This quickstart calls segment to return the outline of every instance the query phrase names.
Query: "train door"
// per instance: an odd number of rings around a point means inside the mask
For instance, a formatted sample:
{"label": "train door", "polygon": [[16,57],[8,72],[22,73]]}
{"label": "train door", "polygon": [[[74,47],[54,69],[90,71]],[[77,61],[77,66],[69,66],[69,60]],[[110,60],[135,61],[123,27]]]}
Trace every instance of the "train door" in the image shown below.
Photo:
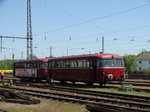
{"label": "train door", "polygon": [[93,75],[93,79],[95,82],[96,78],[96,73],[97,63],[96,59],[92,59],[92,66],[93,72],[92,70]]}
{"label": "train door", "polygon": [[39,76],[42,78],[46,77],[48,73],[48,66],[47,62],[41,62],[40,65],[39,72]]}
{"label": "train door", "polygon": [[48,61],[48,69],[47,67],[48,72],[46,76],[46,81],[50,84],[54,83],[53,82],[52,71],[52,64],[53,62],[52,61]]}
{"label": "train door", "polygon": [[93,83],[96,79],[96,60],[94,59],[89,59],[90,73],[89,71],[90,75],[90,81],[93,81]]}

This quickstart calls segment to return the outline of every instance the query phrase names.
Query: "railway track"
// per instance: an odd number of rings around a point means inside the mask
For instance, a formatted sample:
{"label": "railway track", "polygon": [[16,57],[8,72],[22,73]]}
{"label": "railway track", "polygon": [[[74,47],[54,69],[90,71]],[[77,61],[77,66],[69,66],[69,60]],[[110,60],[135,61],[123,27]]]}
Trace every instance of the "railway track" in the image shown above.
{"label": "railway track", "polygon": [[[56,87],[51,87],[50,90],[57,90],[57,92],[51,91],[46,91],[43,89],[33,89],[22,88],[6,87],[7,89],[11,89],[22,92],[24,94],[39,97],[48,99],[52,99],[56,100],[76,102],[80,103],[93,104],[97,105],[100,104],[105,104],[113,106],[117,106],[121,108],[129,108],[129,107],[135,111],[145,112],[149,112],[150,110],[150,97],[142,97],[138,96],[126,95],[111,93],[101,92],[89,91],[66,88]],[[62,92],[65,91],[66,93]]]}
{"label": "railway track", "polygon": [[[122,83],[127,84],[131,84],[135,87],[133,88],[134,91],[139,91],[150,92],[150,82],[147,80],[134,80],[132,81],[129,79],[122,82]],[[118,87],[122,84],[117,82],[113,82],[109,84],[107,84],[106,88],[120,88]],[[6,75],[6,79],[9,80],[9,79],[13,79],[17,81],[17,80],[20,81],[21,81],[21,80],[12,76],[8,75]],[[80,84],[75,84],[78,86],[82,86],[80,85],[87,87],[87,85]],[[96,85],[92,85],[94,86],[89,86],[92,87],[99,87]],[[66,84],[69,85],[73,85],[71,84]],[[136,87],[134,86],[136,86],[138,87]]]}
{"label": "railway track", "polygon": [[126,82],[130,82],[141,83],[150,83],[150,80],[140,80],[136,79],[138,80],[131,79],[133,80],[129,79],[123,80]]}
{"label": "railway track", "polygon": [[[44,86],[44,88],[47,87],[47,83],[45,82],[41,83],[37,83],[23,82],[17,82],[13,84],[16,84],[14,85],[21,86],[28,86],[39,87],[43,88]],[[77,84],[73,85],[75,84],[68,84],[70,83],[65,84],[55,83],[53,84],[56,85],[63,87],[64,86],[72,87],[71,88],[77,87],[81,88],[79,87],[84,88],[88,88],[86,87],[91,88],[101,88],[97,85],[89,86],[82,84]],[[144,92],[148,92],[149,93],[150,92],[150,88],[143,88],[137,87],[133,87],[133,90],[136,91],[140,92],[143,91]],[[112,85],[108,85],[103,88],[114,88],[118,89],[121,87],[117,85],[118,86]]]}
{"label": "railway track", "polygon": [[139,86],[150,87],[150,83],[146,82],[137,82],[125,81],[121,82],[123,83],[114,82],[108,83],[111,84],[118,84],[116,85],[125,84],[132,84],[134,86]]}

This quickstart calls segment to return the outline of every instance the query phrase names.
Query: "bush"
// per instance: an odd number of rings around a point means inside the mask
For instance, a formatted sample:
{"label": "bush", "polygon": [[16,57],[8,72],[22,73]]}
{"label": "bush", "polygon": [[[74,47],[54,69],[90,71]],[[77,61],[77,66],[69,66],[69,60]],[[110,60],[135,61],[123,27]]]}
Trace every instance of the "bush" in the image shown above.
{"label": "bush", "polygon": [[0,61],[0,70],[8,70],[12,69],[12,66],[14,61],[12,60],[2,60],[4,61]]}

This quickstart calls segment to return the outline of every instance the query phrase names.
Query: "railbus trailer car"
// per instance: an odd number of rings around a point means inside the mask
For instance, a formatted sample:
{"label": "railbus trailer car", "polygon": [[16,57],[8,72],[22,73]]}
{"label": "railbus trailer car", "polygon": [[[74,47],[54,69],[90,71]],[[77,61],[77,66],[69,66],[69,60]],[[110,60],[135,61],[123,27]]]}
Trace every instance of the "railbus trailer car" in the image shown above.
{"label": "railbus trailer car", "polygon": [[123,57],[119,55],[114,54],[110,54],[103,53],[99,54],[93,54],[89,55],[73,56],[63,57],[53,58],[49,59],[48,64],[49,73],[48,80],[57,80],[62,82],[62,83],[66,81],[71,81],[72,83],[79,82],[84,82],[88,84],[88,85],[92,85],[95,82],[99,83],[102,87],[102,85],[108,83],[108,81],[120,81],[124,79],[125,78]]}
{"label": "railbus trailer car", "polygon": [[45,59],[39,59],[27,60],[23,60],[14,62],[13,67],[13,75],[16,77],[20,78],[24,80],[25,79],[31,80],[35,79],[35,80],[39,81],[43,79],[47,79],[46,78],[48,75],[48,71],[47,67],[48,63],[47,64],[48,60],[47,58]]}

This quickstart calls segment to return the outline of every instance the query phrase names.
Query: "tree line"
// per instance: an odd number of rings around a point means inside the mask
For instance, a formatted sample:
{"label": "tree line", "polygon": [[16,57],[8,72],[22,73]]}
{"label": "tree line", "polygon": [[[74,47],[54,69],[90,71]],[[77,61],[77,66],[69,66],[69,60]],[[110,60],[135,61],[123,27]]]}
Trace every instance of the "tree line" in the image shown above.
{"label": "tree line", "polygon": [[13,65],[12,67],[14,61],[12,60],[1,60],[0,63],[0,70],[12,70],[13,68],[12,69]]}

